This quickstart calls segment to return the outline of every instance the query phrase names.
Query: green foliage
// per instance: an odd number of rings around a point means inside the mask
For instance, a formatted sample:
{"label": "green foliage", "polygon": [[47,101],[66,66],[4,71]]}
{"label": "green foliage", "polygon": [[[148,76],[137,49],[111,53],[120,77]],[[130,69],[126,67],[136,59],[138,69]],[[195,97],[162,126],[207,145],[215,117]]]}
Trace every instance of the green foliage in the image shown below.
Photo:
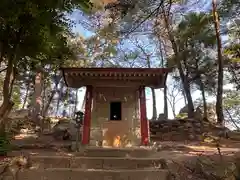
{"label": "green foliage", "polygon": [[212,20],[212,16],[208,14],[204,13],[190,13],[186,15],[185,15],[179,25],[177,30],[178,32],[179,41],[183,43],[187,41],[187,40],[200,42],[207,46],[211,46],[215,45],[216,39],[214,36],[214,33],[212,28],[211,27]]}
{"label": "green foliage", "polygon": [[227,91],[225,92],[225,96],[224,103],[226,108],[233,108],[235,106],[240,106],[240,93],[237,91]]}
{"label": "green foliage", "polygon": [[239,63],[240,61],[240,44],[232,44],[232,45],[226,48],[224,52],[227,56],[229,56],[230,59],[232,63]]}
{"label": "green foliage", "polygon": [[220,14],[223,19],[226,19],[236,17],[240,15],[240,5],[238,0],[222,0],[219,6]]}
{"label": "green foliage", "polygon": [[[29,80],[31,83],[30,91],[34,89],[32,86],[33,78],[35,74],[36,70],[42,70],[44,77],[44,86],[51,87],[50,82],[54,77],[53,72],[57,72],[57,71],[67,58],[75,59],[75,55],[72,48],[69,45],[69,40],[72,36],[71,29],[72,21],[66,17],[75,9],[83,9],[81,10],[88,13],[91,11],[92,5],[89,0],[71,0],[67,1],[57,0],[44,1],[28,0],[3,0],[0,4],[0,64],[3,64],[9,67],[13,66],[14,72],[15,83],[10,82],[8,86],[5,86],[4,92],[9,92],[4,94],[4,99],[9,99],[10,95],[16,106],[14,108],[19,108],[20,102],[20,89],[25,87],[24,84],[29,84]],[[14,74],[7,75],[3,74],[3,78],[10,78]],[[28,79],[24,79],[25,76],[29,77],[29,73],[32,76]],[[31,98],[33,93],[30,93],[29,97]],[[12,89],[12,84],[14,85]]]}
{"label": "green foliage", "polygon": [[175,55],[171,56],[167,58],[167,67],[176,67],[176,62],[180,60],[186,76],[189,82],[192,86],[196,86],[199,90],[202,81],[204,83],[204,88],[210,93],[214,92],[214,88],[216,83],[215,81],[216,71],[216,66],[215,59],[211,55],[214,51],[213,49],[216,43],[216,40],[212,24],[212,19],[211,15],[204,13],[187,13],[182,19],[174,32],[181,59],[176,59]]}
{"label": "green foliage", "polygon": [[187,113],[181,113],[175,116],[177,117],[175,118],[179,119],[183,119],[188,117]]}
{"label": "green foliage", "polygon": [[240,125],[240,92],[238,91],[233,90],[229,90],[224,92],[223,104],[225,111],[225,115],[227,118],[227,120],[231,120],[233,122],[237,125]]}
{"label": "green foliage", "polygon": [[66,56],[71,54],[67,42],[68,37],[71,36],[70,31],[71,21],[66,18],[66,13],[70,13],[73,9],[81,7],[90,8],[90,3],[85,0],[73,0],[65,2],[61,1],[42,1],[24,0],[19,3],[17,1],[5,0],[0,3],[0,41],[5,51],[6,52],[10,52],[3,55],[6,56],[15,56],[15,65],[22,68],[35,67],[39,65],[44,66],[44,64],[49,64],[49,60],[52,64],[54,60],[57,64],[61,64],[61,62]]}
{"label": "green foliage", "polygon": [[225,63],[227,68],[230,75],[229,79],[230,83],[233,83],[237,89],[240,89],[240,68],[239,70],[240,62],[240,27],[239,29],[240,22],[238,17],[236,17],[229,22],[228,30],[229,42],[225,48],[224,50],[224,54],[226,58],[226,59]]}
{"label": "green foliage", "polygon": [[93,4],[91,1],[92,0],[76,0],[77,7],[83,11],[84,13],[89,14],[92,12]]}
{"label": "green foliage", "polygon": [[240,111],[239,107],[240,109],[240,92],[231,90],[225,92],[224,102],[224,106],[227,108],[235,109],[239,109]]}

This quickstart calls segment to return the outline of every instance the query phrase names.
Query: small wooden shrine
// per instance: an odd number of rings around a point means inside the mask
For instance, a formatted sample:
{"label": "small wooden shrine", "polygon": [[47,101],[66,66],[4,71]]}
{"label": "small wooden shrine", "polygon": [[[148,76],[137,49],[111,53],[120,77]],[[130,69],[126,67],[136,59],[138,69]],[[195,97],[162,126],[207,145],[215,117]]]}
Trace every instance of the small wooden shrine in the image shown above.
{"label": "small wooden shrine", "polygon": [[165,68],[62,68],[62,71],[66,85],[72,88],[80,88],[84,86],[86,87],[85,105],[85,113],[82,131],[82,143],[92,145],[101,144],[102,146],[115,147],[121,147],[143,145],[147,145],[149,142],[149,125],[146,114],[146,106],[145,87],[163,88],[164,84],[164,80],[170,70]]}

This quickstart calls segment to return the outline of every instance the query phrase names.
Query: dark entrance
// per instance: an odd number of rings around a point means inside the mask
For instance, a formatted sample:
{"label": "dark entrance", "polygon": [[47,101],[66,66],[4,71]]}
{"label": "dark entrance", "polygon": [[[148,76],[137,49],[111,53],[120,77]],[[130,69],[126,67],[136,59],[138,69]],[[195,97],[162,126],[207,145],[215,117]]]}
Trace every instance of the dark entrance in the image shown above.
{"label": "dark entrance", "polygon": [[110,105],[110,120],[113,120],[118,121],[122,120],[122,107],[121,102],[111,102]]}

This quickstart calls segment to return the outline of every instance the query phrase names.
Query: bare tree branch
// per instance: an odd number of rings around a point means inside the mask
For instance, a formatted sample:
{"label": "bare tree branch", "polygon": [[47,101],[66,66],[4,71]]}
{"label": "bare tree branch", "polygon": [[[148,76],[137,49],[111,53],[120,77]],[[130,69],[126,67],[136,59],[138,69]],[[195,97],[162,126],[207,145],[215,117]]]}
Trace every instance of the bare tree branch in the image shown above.
{"label": "bare tree branch", "polygon": [[1,68],[0,73],[1,73],[6,70],[7,70],[7,67],[2,69]]}
{"label": "bare tree branch", "polygon": [[159,3],[158,7],[153,10],[148,16],[143,19],[140,23],[130,30],[131,31],[127,33],[124,37],[127,37],[137,29],[145,22],[154,15],[159,12],[159,11],[161,7],[164,2],[164,0],[160,0],[162,1]]}

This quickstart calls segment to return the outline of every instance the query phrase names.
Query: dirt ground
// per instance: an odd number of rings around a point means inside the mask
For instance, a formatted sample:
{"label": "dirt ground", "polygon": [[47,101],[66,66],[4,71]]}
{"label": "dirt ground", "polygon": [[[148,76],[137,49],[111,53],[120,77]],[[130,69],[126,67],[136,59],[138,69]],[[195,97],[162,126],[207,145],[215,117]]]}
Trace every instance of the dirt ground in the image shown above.
{"label": "dirt ground", "polygon": [[[158,150],[152,155],[155,157],[163,157],[166,159],[186,159],[201,155],[219,155],[219,152],[217,148],[215,143],[193,142],[189,142],[187,141],[183,142],[163,141],[156,142],[152,147]],[[47,153],[49,151],[54,152],[68,152],[68,148],[72,142],[68,141],[58,141],[54,140],[51,136],[47,135],[39,137],[35,135],[18,135],[12,141],[13,149],[16,150],[26,151],[35,149],[36,150]],[[229,157],[234,155],[240,151],[240,141],[236,141],[225,139],[221,139],[219,143],[220,147],[220,153],[224,156]]]}

